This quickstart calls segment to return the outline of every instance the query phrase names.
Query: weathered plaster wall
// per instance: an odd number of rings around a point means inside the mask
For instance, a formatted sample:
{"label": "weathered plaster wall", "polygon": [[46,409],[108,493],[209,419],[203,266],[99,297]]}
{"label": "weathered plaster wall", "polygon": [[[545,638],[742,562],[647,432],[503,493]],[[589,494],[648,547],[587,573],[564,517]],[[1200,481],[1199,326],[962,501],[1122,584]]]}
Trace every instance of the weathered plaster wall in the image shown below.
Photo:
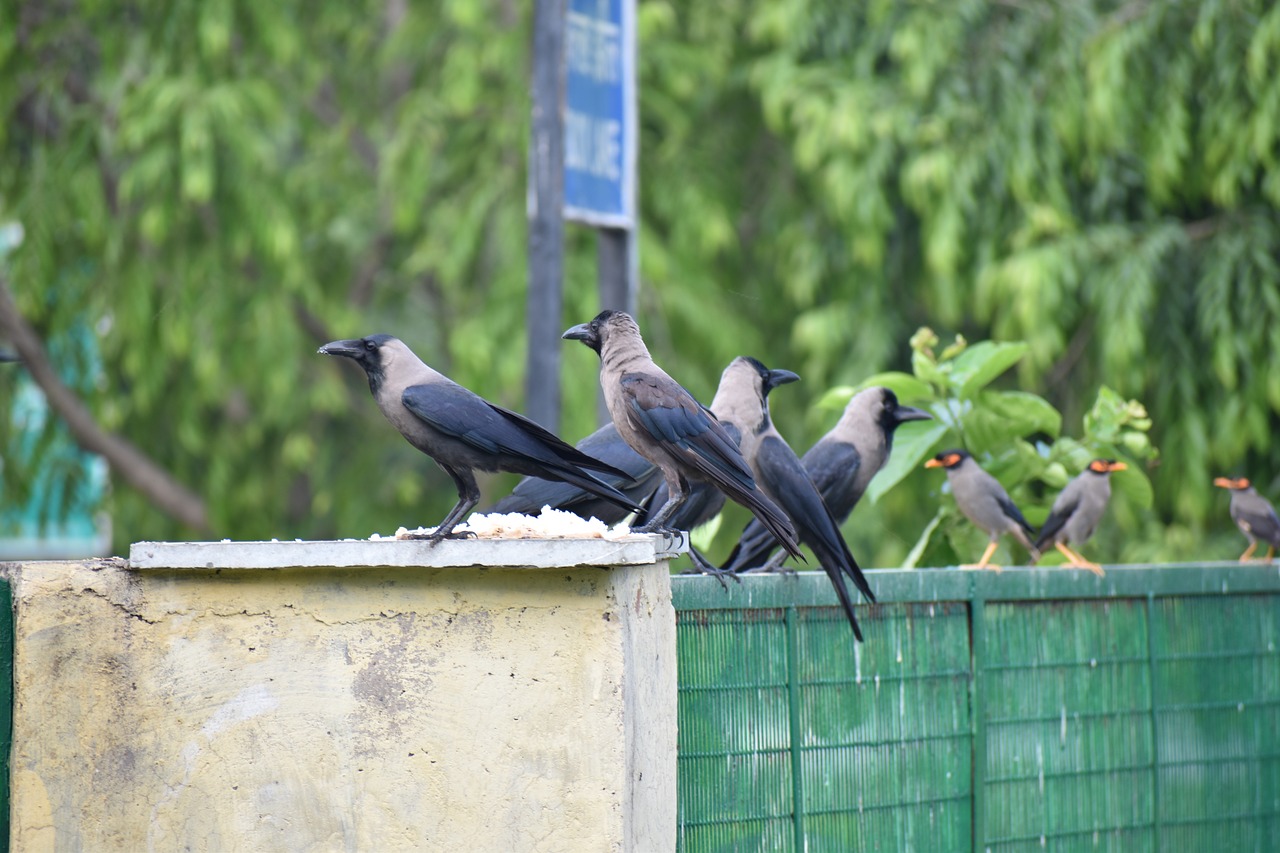
{"label": "weathered plaster wall", "polygon": [[28,564],[10,569],[15,601],[15,703],[12,769],[12,841],[14,850],[456,850],[533,851],[666,850],[675,842],[675,636],[666,565],[562,569],[407,568],[135,571],[118,561]]}

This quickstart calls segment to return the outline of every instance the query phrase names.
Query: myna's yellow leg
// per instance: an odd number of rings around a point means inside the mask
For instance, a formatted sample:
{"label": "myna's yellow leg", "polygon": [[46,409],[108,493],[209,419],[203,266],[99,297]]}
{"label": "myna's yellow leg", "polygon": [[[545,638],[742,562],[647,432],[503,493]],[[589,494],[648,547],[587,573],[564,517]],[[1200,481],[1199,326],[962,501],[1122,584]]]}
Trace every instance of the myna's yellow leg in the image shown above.
{"label": "myna's yellow leg", "polygon": [[1260,560],[1263,562],[1271,562],[1274,557],[1276,549],[1274,545],[1269,545],[1267,553],[1265,557]]}
{"label": "myna's yellow leg", "polygon": [[1065,544],[1060,543],[1055,543],[1058,550],[1068,558],[1067,566],[1087,569],[1100,577],[1104,576],[1104,572],[1098,564],[1089,561],[1076,552],[1070,549]]}
{"label": "myna's yellow leg", "polygon": [[997,547],[997,541],[991,540],[978,563],[974,564],[963,564],[959,567],[964,570],[980,570],[988,568],[997,572],[1001,572],[1001,567],[997,565],[990,565],[989,562]]}
{"label": "myna's yellow leg", "polygon": [[1247,562],[1257,549],[1257,541],[1251,541],[1248,547],[1239,559],[1240,564]]}

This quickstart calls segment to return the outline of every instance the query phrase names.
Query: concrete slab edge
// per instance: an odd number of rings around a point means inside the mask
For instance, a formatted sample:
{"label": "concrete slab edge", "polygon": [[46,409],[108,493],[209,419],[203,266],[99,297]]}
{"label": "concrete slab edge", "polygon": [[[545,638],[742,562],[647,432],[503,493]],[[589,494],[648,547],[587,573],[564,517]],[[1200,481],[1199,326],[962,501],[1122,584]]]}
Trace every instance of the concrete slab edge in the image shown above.
{"label": "concrete slab edge", "polygon": [[129,567],[139,570],[181,569],[243,569],[393,567],[449,568],[453,567],[562,568],[584,566],[644,565],[674,558],[688,550],[687,534],[636,534],[613,540],[596,538],[447,540],[434,544],[419,540],[380,539],[376,540],[282,541],[138,542],[130,546]]}

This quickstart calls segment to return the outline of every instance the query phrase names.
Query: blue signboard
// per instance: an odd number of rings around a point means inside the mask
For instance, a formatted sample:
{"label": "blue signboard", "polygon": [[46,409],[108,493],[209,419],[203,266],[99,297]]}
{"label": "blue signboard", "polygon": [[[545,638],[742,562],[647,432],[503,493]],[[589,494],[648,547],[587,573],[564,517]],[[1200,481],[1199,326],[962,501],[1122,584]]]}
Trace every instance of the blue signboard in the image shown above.
{"label": "blue signboard", "polygon": [[567,72],[564,135],[564,215],[568,218],[599,226],[630,227],[634,219],[635,128],[634,67],[634,0],[570,0],[567,16],[565,46]]}

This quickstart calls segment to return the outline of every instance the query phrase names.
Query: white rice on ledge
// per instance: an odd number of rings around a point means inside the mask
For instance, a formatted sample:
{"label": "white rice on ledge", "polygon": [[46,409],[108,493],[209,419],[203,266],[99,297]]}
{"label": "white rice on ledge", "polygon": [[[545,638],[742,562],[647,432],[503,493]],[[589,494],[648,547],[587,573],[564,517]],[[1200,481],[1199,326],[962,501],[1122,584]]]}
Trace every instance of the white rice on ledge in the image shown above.
{"label": "white rice on ledge", "polygon": [[[537,517],[516,513],[473,514],[463,523],[454,528],[454,533],[473,533],[477,539],[595,539],[616,540],[632,535],[629,526],[624,523],[611,527],[596,518],[585,520],[573,513],[544,506]],[[369,538],[373,541],[384,539],[406,539],[430,535],[436,528],[419,528],[412,530],[400,526],[393,538],[374,533]]]}

